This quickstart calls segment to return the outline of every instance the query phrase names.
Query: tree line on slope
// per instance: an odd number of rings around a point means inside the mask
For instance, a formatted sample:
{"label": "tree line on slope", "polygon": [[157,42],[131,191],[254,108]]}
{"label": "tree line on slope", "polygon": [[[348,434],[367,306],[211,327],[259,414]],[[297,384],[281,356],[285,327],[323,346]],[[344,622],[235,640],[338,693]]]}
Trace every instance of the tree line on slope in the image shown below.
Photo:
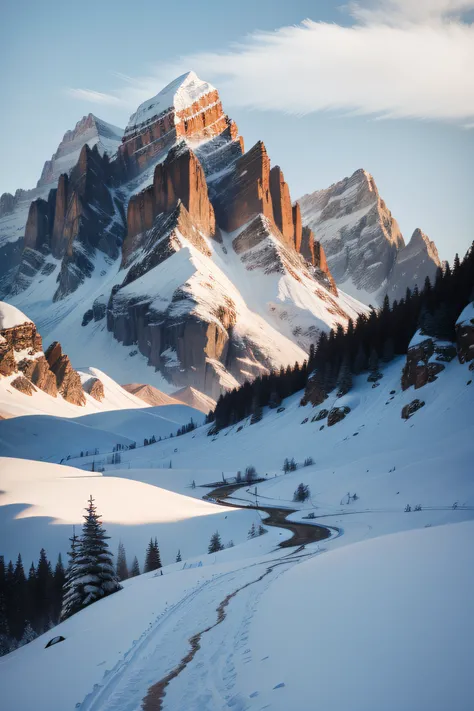
{"label": "tree line on slope", "polygon": [[[116,567],[113,563],[113,555],[107,543],[109,539],[98,514],[92,497],[90,497],[86,511],[81,535],[77,537],[74,528],[68,555],[69,561],[65,570],[60,554],[54,570],[43,548],[36,566],[32,563],[26,577],[21,554],[15,563],[10,561],[7,566],[0,555],[0,656],[5,654],[31,641],[68,617],[99,599],[121,589],[120,581],[140,574],[140,567],[136,556],[128,569],[124,544],[119,542]],[[162,565],[157,538],[148,543],[145,556],[144,573],[158,570]],[[182,559],[179,551],[177,558]]]}
{"label": "tree line on slope", "polygon": [[350,319],[345,331],[341,324],[328,334],[322,332],[317,345],[311,344],[307,362],[257,377],[253,382],[245,382],[242,386],[220,396],[214,411],[208,414],[206,422],[214,424],[207,433],[212,436],[220,430],[250,417],[251,425],[261,420],[263,407],[278,408],[284,398],[303,390],[310,379],[326,396],[337,387],[340,395],[347,393],[352,387],[352,376],[369,371],[374,381],[380,377],[378,365],[391,361],[395,356],[406,354],[409,343],[418,327],[427,335],[452,342],[455,338],[455,323],[461,311],[474,296],[474,243],[461,261],[457,254],[451,267],[448,263],[438,270],[433,285],[427,276],[422,290],[408,288],[404,298],[390,303],[387,295],[380,310],[371,309],[369,314],[360,314],[355,323]]}

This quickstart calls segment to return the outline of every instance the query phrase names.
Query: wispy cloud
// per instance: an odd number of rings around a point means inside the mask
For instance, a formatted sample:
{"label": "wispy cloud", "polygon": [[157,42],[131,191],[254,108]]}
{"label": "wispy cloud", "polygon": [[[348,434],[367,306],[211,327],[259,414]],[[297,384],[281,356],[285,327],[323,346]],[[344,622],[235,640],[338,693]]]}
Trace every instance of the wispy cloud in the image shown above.
{"label": "wispy cloud", "polygon": [[90,103],[106,105],[121,104],[123,101],[120,96],[108,93],[105,93],[87,89],[81,89],[69,88],[66,93],[75,98],[86,101]]}
{"label": "wispy cloud", "polygon": [[76,97],[102,103],[121,103],[133,110],[142,101],[152,96],[170,80],[189,69],[217,85],[227,105],[300,114],[331,110],[384,117],[429,119],[470,123],[474,116],[474,25],[462,21],[457,15],[474,7],[474,0],[380,0],[350,5],[355,21],[350,27],[307,20],[297,26],[279,28],[274,32],[255,32],[242,43],[220,52],[197,52],[160,66],[148,76],[136,78],[121,77],[122,87],[107,94],[85,90],[71,90]]}

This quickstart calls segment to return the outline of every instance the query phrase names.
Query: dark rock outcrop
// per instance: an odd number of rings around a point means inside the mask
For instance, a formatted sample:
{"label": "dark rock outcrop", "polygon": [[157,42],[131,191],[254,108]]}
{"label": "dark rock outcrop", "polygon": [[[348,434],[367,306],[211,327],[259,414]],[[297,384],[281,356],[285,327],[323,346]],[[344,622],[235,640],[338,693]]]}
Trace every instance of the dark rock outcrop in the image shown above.
{"label": "dark rock outcrop", "polygon": [[418,399],[415,399],[406,405],[402,408],[401,417],[406,420],[410,418],[415,412],[425,405],[425,402]]}
{"label": "dark rock outcrop", "polygon": [[413,385],[415,389],[422,387],[426,384],[434,381],[439,373],[445,369],[443,362],[448,362],[454,358],[456,353],[454,345],[443,342],[439,343],[430,336],[428,336],[408,349],[406,362],[402,372],[402,376],[401,380],[402,390],[405,390]]}
{"label": "dark rock outcrop", "polygon": [[53,342],[48,348],[45,354],[46,359],[48,362],[50,369],[55,375],[58,392],[69,402],[75,405],[81,406],[85,405],[85,399],[80,377],[78,373],[73,369],[68,356],[62,353],[62,348],[58,342]]}
{"label": "dark rock outcrop", "polygon": [[461,314],[456,324],[456,339],[457,353],[460,363],[465,363],[474,360],[474,307],[471,303]]}
{"label": "dark rock outcrop", "polygon": [[350,413],[350,408],[347,406],[343,406],[341,407],[335,407],[331,409],[328,415],[327,422],[327,426],[332,426],[337,423],[344,419],[346,415]]}
{"label": "dark rock outcrop", "polygon": [[261,214],[273,221],[273,208],[270,187],[270,161],[263,142],[259,141],[256,145],[236,161],[234,171],[226,177],[217,188],[218,192],[213,200],[218,224],[226,231],[231,232],[242,226],[256,215]]}

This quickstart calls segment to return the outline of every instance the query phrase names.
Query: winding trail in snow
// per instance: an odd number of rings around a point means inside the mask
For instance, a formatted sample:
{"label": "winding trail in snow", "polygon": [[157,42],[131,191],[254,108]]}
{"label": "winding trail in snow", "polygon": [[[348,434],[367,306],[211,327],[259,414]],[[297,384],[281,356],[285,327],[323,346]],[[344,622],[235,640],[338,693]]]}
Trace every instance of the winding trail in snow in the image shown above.
{"label": "winding trail in snow", "polygon": [[[216,609],[217,616],[215,622],[194,635],[189,640],[190,648],[177,665],[164,677],[150,687],[142,703],[142,711],[162,711],[167,688],[173,679],[177,678],[193,659],[201,647],[201,638],[222,623],[226,617],[226,609],[232,599],[245,589],[260,582],[277,567],[289,563],[289,555],[269,565],[263,573],[255,579],[246,583],[224,597]],[[265,525],[286,529],[292,532],[292,537],[280,543],[279,548],[297,547],[290,555],[294,556],[301,552],[307,544],[320,541],[339,533],[339,529],[331,529],[317,524],[313,524],[287,521],[287,517],[296,510],[273,507],[251,505],[246,508],[264,511],[269,516],[264,520]],[[228,496],[243,485],[222,485],[213,490],[203,498],[225,506],[242,509],[242,505],[228,501]]]}

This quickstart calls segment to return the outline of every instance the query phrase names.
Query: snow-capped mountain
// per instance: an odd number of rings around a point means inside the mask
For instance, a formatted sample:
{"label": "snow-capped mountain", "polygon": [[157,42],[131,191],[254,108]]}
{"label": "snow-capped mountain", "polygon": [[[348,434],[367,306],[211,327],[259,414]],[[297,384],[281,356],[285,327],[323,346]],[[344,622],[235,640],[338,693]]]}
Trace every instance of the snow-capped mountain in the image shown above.
{"label": "snow-capped mountain", "polygon": [[90,113],[79,121],[73,130],[67,131],[53,156],[46,161],[36,187],[28,190],[18,189],[15,194],[5,193],[0,196],[0,291],[4,294],[8,292],[20,261],[24,244],[25,231],[31,203],[38,199],[47,200],[51,189],[56,188],[61,174],[68,175],[77,163],[83,146],[87,145],[91,148],[95,146],[102,157],[106,152],[110,158],[115,155],[122,139],[123,130],[105,122]]}
{"label": "snow-capped mountain", "polygon": [[[337,290],[322,247],[302,221],[298,205],[292,206],[289,188],[279,167],[273,167],[262,141],[246,152],[235,123],[224,113],[217,90],[189,71],[139,107],[130,119],[115,156],[103,155],[98,144],[81,146],[78,161],[69,174],[62,174],[55,189],[31,203],[19,262],[7,298],[27,312],[50,339],[60,341],[77,362],[93,362],[121,382],[140,379],[167,391],[191,386],[216,399],[221,392],[270,369],[303,360],[319,333],[355,318],[365,307]],[[75,138],[63,142],[73,147]]]}
{"label": "snow-capped mountain", "polygon": [[410,243],[406,245],[397,223],[381,196],[373,178],[367,171],[360,169],[351,176],[332,185],[328,188],[305,195],[299,200],[303,222],[309,226],[324,246],[329,266],[338,286],[345,291],[366,304],[379,305],[387,293],[391,300],[404,296],[407,287],[412,288],[417,284],[419,288],[423,286],[426,276],[433,278],[440,263],[435,245],[418,229],[414,232]]}

